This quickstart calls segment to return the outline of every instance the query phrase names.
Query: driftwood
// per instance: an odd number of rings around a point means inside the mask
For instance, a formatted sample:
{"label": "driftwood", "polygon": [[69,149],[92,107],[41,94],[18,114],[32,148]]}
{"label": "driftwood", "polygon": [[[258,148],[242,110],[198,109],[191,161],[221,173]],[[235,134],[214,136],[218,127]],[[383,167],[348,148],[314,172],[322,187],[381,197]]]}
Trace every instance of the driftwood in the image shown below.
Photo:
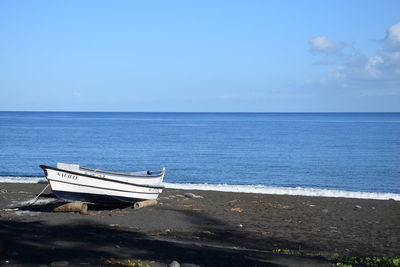
{"label": "driftwood", "polygon": [[144,201],[136,202],[134,205],[134,209],[138,209],[149,206],[153,206],[157,204],[157,200],[146,200]]}
{"label": "driftwood", "polygon": [[87,214],[88,208],[87,204],[86,203],[78,202],[73,202],[65,204],[64,204],[60,206],[53,209],[54,212],[78,212],[82,214]]}

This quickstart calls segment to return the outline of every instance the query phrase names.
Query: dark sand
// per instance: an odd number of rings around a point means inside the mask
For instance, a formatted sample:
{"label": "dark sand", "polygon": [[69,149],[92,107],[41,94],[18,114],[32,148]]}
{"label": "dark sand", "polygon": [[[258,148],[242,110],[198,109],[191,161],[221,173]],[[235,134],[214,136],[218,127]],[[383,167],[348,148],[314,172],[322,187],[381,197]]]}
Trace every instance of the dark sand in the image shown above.
{"label": "dark sand", "polygon": [[[166,189],[160,197],[158,205],[137,210],[128,207],[116,209],[106,209],[102,207],[90,206],[90,215],[81,215],[77,213],[56,213],[51,210],[64,202],[58,200],[54,201],[50,190],[46,191],[35,205],[29,206],[22,202],[34,198],[42,189],[45,184],[0,184],[0,264],[28,265],[47,264],[56,261],[68,261],[70,266],[107,265],[106,260],[110,258],[140,260],[154,266],[165,266],[173,260],[205,266],[332,266],[333,262],[323,257],[280,255],[271,251],[275,249],[288,249],[325,255],[336,253],[355,256],[400,256],[400,202],[391,200],[372,200],[231,193],[211,191],[190,191]],[[190,192],[203,198],[189,198],[182,195]]]}

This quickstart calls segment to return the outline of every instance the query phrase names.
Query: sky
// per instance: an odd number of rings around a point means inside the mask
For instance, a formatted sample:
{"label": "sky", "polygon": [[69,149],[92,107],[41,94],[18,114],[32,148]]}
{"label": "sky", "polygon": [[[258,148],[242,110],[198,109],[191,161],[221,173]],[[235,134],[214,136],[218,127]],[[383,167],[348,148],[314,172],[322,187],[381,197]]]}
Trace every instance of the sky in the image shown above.
{"label": "sky", "polygon": [[90,1],[0,0],[0,111],[102,111],[145,112],[400,112],[400,1],[376,0],[272,1],[235,1]]}

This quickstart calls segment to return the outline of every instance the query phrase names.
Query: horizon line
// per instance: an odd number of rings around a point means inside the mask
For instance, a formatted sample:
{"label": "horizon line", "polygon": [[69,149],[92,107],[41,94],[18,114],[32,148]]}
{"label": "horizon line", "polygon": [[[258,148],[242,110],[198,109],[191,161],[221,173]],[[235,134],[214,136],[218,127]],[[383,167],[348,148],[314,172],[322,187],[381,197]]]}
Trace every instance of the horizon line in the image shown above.
{"label": "horizon line", "polygon": [[53,111],[43,110],[39,111],[35,110],[34,111],[30,110],[0,110],[0,112],[19,112],[23,113],[26,112],[49,113],[106,113],[400,113],[400,111]]}

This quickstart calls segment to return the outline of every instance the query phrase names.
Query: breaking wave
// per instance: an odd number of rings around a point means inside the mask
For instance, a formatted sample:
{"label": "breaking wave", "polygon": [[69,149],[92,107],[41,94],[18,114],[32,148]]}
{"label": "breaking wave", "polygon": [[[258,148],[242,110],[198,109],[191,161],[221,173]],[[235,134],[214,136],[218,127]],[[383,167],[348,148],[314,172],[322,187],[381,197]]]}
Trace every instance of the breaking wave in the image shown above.
{"label": "breaking wave", "polygon": [[251,193],[264,194],[287,195],[308,196],[331,197],[356,198],[359,199],[371,199],[386,200],[391,199],[400,201],[400,194],[377,192],[370,192],[348,191],[342,190],[322,189],[316,188],[294,187],[280,187],[260,185],[239,185],[217,184],[192,184],[164,183],[166,188],[193,190],[208,190],[228,192]]}
{"label": "breaking wave", "polygon": [[[266,194],[285,195],[310,196],[327,197],[341,197],[346,198],[369,199],[386,200],[391,199],[400,201],[400,194],[381,192],[370,192],[352,191],[328,189],[300,187],[283,187],[259,185],[239,185],[217,184],[202,184],[180,183],[164,183],[165,188],[191,190],[206,190],[227,192],[248,193]],[[0,183],[45,183],[46,179],[43,177],[30,177],[8,176],[0,176]]]}
{"label": "breaking wave", "polygon": [[33,177],[27,176],[29,177],[17,176],[0,176],[0,183],[44,183],[48,181],[43,177]]}

